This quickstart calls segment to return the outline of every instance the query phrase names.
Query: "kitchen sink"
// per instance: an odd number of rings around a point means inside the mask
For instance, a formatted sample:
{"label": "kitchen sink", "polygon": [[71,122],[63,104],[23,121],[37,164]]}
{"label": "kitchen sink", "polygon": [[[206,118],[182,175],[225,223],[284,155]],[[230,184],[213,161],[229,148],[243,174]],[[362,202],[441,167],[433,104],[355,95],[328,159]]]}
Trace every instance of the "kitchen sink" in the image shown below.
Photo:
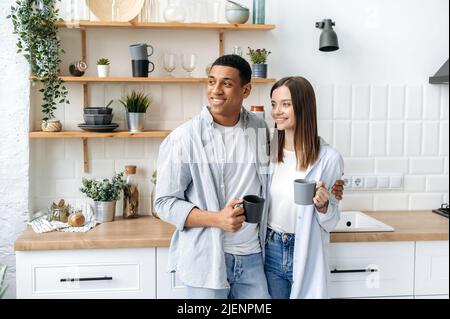
{"label": "kitchen sink", "polygon": [[341,213],[341,218],[335,229],[331,232],[389,232],[394,231],[394,228],[366,214],[359,211],[345,211]]}

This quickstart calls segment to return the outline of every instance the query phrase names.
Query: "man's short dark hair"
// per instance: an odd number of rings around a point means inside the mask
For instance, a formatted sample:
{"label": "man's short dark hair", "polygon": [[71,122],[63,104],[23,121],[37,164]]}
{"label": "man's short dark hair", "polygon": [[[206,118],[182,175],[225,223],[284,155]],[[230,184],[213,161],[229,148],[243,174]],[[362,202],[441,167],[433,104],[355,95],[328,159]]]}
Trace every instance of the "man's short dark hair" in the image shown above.
{"label": "man's short dark hair", "polygon": [[251,82],[252,72],[251,68],[248,62],[240,56],[232,54],[233,55],[224,55],[218,58],[213,64],[211,68],[215,66],[225,66],[234,68],[239,70],[241,81],[243,86]]}

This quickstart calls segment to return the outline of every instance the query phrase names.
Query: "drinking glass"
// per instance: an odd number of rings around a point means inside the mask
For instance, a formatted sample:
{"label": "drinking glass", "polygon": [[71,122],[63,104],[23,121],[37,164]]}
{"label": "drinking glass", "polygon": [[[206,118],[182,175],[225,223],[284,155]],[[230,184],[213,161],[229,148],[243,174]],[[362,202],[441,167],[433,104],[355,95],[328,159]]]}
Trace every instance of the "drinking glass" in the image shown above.
{"label": "drinking glass", "polygon": [[185,71],[188,72],[188,77],[192,77],[192,71],[195,69],[197,60],[197,55],[195,54],[183,54],[182,62],[182,66]]}
{"label": "drinking glass", "polygon": [[176,55],[172,53],[166,53],[164,56],[164,69],[168,72],[168,76],[171,77],[173,76],[172,73],[175,70],[177,63]]}

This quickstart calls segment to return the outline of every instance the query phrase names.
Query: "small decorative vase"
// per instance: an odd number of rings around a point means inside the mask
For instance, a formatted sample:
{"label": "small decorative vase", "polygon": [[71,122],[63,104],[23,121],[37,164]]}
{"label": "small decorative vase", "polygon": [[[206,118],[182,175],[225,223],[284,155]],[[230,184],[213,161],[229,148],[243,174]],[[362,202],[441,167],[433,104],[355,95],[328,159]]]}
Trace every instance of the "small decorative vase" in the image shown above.
{"label": "small decorative vase", "polygon": [[265,24],[265,0],[253,0],[253,24]]}
{"label": "small decorative vase", "polygon": [[62,130],[62,125],[60,121],[58,120],[49,120],[45,121],[42,121],[41,127],[42,131],[49,132],[58,132]]}
{"label": "small decorative vase", "polygon": [[267,73],[268,65],[266,64],[253,64],[252,69],[253,67],[253,77],[258,78],[267,78]]}
{"label": "small decorative vase", "polygon": [[109,222],[113,221],[115,216],[116,201],[94,201],[94,213],[96,221],[101,222],[99,223]]}
{"label": "small decorative vase", "polygon": [[147,113],[131,113],[127,112],[127,120],[128,130],[131,132],[140,132],[144,131],[145,123],[145,114]]}
{"label": "small decorative vase", "polygon": [[98,77],[103,78],[109,77],[109,65],[97,65],[98,75]]}

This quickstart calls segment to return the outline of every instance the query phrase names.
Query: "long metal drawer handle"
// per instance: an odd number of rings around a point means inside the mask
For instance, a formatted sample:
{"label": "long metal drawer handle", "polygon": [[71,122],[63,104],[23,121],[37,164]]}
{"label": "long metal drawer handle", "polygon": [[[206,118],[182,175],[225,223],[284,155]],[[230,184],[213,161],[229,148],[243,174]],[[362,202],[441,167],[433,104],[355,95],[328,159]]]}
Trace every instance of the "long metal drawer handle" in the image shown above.
{"label": "long metal drawer handle", "polygon": [[76,278],[66,278],[60,279],[60,282],[67,282],[84,281],[98,281],[113,280],[113,278],[111,277],[103,276],[105,277],[100,277]]}
{"label": "long metal drawer handle", "polygon": [[336,270],[338,269],[331,270],[331,273],[355,273],[372,272],[377,272],[378,270],[379,269],[368,268],[366,269],[358,269],[340,270]]}

